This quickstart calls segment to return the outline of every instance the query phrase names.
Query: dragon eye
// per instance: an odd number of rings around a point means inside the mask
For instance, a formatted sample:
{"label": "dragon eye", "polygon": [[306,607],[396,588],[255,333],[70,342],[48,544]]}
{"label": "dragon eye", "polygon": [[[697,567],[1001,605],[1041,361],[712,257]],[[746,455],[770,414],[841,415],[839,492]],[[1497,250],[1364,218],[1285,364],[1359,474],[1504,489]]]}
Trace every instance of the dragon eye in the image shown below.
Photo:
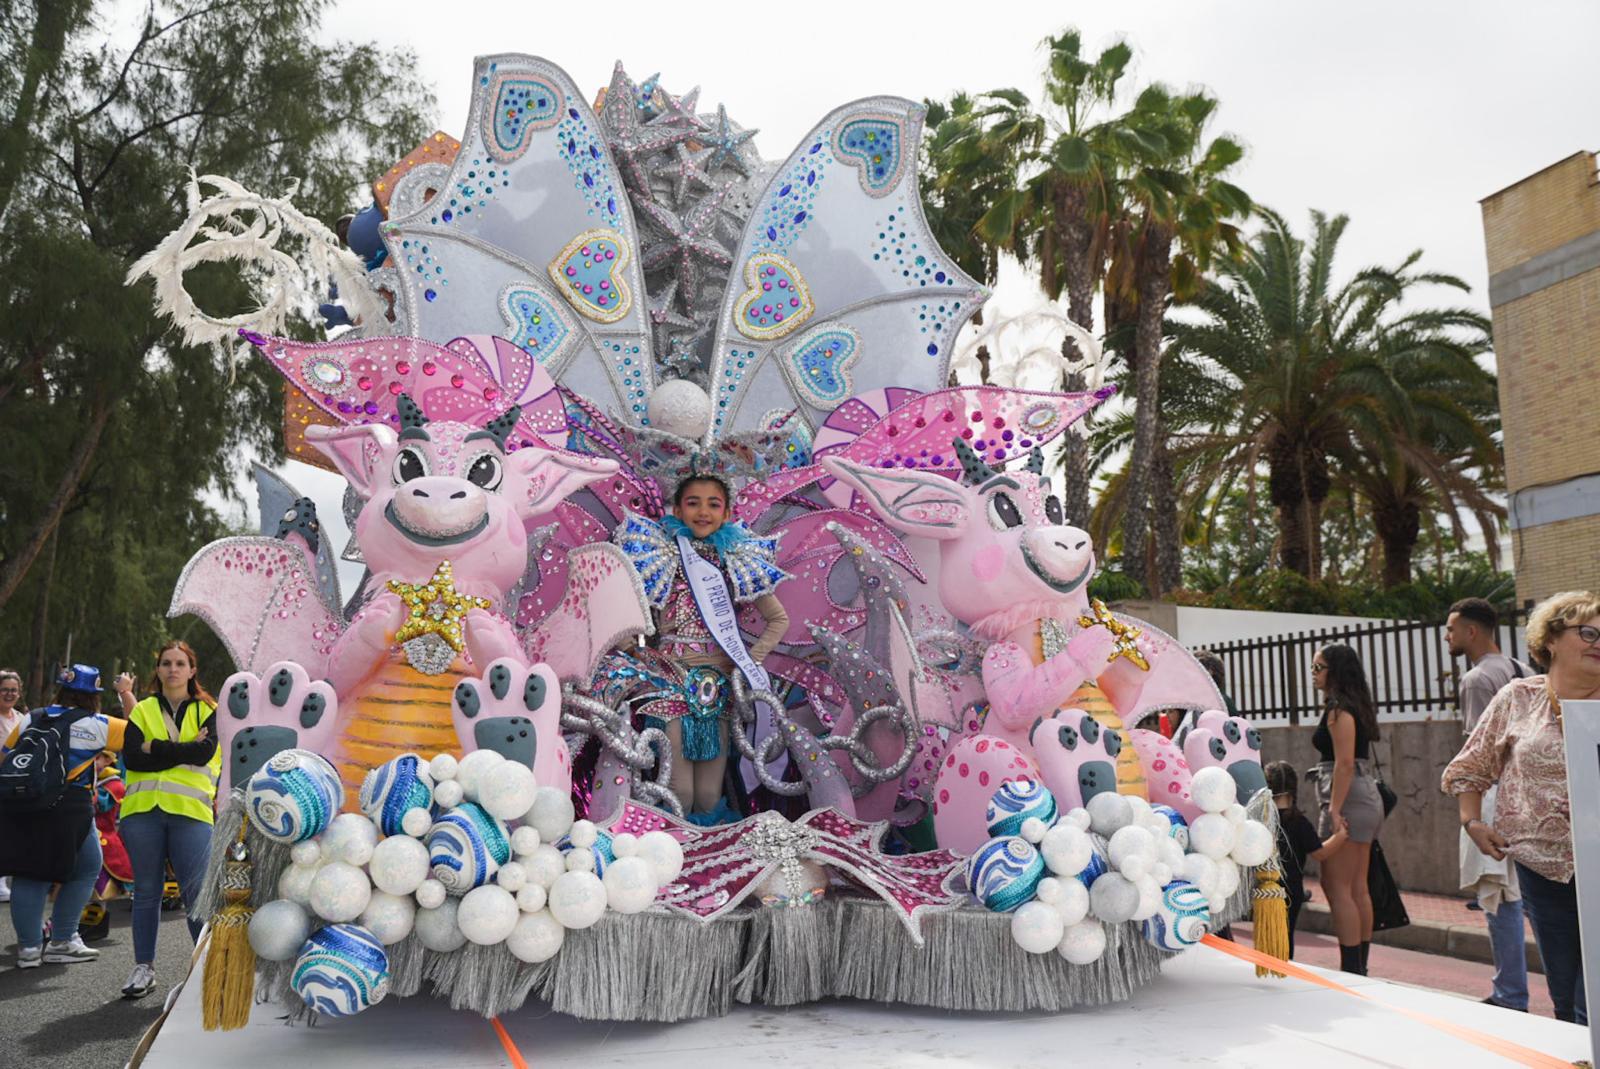
{"label": "dragon eye", "polygon": [[480,488],[492,491],[498,489],[504,476],[500,460],[492,455],[486,453],[479,456],[472,462],[467,475],[468,480]]}
{"label": "dragon eye", "polygon": [[1064,523],[1063,507],[1059,498],[1052,494],[1047,497],[1045,503],[1045,510],[1047,518],[1053,525],[1060,525]]}
{"label": "dragon eye", "polygon": [[1003,492],[997,492],[989,498],[987,508],[988,517],[992,527],[997,531],[1020,526],[1023,521],[1018,507],[1009,495]]}
{"label": "dragon eye", "polygon": [[427,472],[427,465],[421,453],[413,448],[407,447],[399,452],[395,459],[393,467],[393,479],[396,485],[426,476]]}

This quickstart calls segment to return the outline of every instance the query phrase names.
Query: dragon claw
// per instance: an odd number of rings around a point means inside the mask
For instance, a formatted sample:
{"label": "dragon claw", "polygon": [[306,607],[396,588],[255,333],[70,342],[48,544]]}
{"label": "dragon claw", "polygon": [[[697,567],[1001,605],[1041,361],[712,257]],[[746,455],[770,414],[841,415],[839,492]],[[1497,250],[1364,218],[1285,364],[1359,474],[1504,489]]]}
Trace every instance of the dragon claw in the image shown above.
{"label": "dragon claw", "polygon": [[242,785],[274,755],[290,747],[329,755],[337,718],[338,701],[331,686],[325,681],[311,679],[303,667],[290,661],[270,665],[264,677],[248,672],[236,673],[223,683],[227,716],[218,718],[218,736],[225,755],[220,788],[226,793],[235,785]]}

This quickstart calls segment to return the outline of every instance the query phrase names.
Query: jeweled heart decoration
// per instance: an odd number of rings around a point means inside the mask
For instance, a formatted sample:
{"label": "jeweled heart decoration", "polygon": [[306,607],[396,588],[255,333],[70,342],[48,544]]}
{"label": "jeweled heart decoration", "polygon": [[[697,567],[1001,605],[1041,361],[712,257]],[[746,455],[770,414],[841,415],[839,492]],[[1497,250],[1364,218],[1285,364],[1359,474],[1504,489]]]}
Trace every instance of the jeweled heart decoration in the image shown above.
{"label": "jeweled heart decoration", "polygon": [[816,328],[799,339],[783,358],[783,365],[795,389],[807,403],[819,408],[831,408],[846,399],[854,390],[849,368],[859,359],[860,335],[852,328],[841,323]]}
{"label": "jeweled heart decoration", "polygon": [[741,333],[755,340],[771,340],[789,335],[814,313],[815,306],[799,268],[783,256],[769,252],[754,255],[746,262],[744,273],[747,289],[736,304],[735,319]]}
{"label": "jeweled heart decoration", "polygon": [[603,228],[586,231],[575,237],[549,265],[549,273],[561,292],[582,315],[597,322],[610,323],[623,318],[631,308],[632,295],[624,279],[624,270],[632,257],[628,244],[618,232]]}
{"label": "jeweled heart decoration", "polygon": [[894,118],[883,116],[865,116],[847,122],[840,127],[835,138],[835,156],[859,169],[862,188],[871,196],[884,196],[898,183],[904,160],[903,143],[905,139],[900,122]]}
{"label": "jeweled heart decoration", "polygon": [[494,100],[494,106],[483,114],[484,138],[489,155],[502,162],[510,162],[520,157],[527,149],[534,131],[554,125],[562,115],[563,99],[559,89],[542,81],[518,74],[500,74],[490,82],[488,93]]}
{"label": "jeweled heart decoration", "polygon": [[570,314],[559,308],[546,296],[543,287],[524,281],[511,283],[501,292],[500,309],[508,328],[506,335],[509,340],[529,353],[541,366],[548,367],[556,360],[571,333]]}

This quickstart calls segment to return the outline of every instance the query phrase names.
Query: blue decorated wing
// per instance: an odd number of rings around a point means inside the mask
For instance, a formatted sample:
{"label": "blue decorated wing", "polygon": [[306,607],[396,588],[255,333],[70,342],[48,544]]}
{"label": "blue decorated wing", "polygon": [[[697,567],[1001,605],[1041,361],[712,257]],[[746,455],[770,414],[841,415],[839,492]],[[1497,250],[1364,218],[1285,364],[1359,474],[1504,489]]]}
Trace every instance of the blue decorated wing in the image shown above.
{"label": "blue decorated wing", "polygon": [[612,537],[615,544],[620,547],[640,576],[647,601],[655,608],[664,607],[679,566],[677,547],[659,523],[630,512],[614,531]]}
{"label": "blue decorated wing", "polygon": [[776,171],[746,225],[718,322],[710,374],[713,420],[707,439],[764,426],[773,412],[796,409],[812,431],[848,397],[878,389],[906,387],[925,392],[945,387],[955,334],[988,295],[986,289],[961,271],[939,248],[923,216],[916,165],[925,109],[902,98],[878,97],[847,104],[828,115]]}
{"label": "blue decorated wing", "polygon": [[735,602],[748,602],[773,592],[779,583],[790,576],[775,564],[780,538],[749,535],[719,553],[732,587]]}
{"label": "blue decorated wing", "polygon": [[635,225],[625,190],[597,118],[564,70],[540,58],[510,54],[478,58],[467,129],[439,192],[406,215],[392,217],[380,230],[398,280],[396,318],[401,330],[442,344],[458,336],[489,331],[522,345],[561,384],[590,398],[613,398],[621,410],[641,417],[654,377],[648,342],[646,298]]}

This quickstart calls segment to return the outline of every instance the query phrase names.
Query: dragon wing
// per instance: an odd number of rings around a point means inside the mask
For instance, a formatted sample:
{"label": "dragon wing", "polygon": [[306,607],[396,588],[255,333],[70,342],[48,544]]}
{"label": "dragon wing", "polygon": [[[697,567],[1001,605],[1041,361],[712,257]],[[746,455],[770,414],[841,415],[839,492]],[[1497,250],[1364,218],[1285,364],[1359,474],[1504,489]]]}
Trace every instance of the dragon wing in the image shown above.
{"label": "dragon wing", "polygon": [[263,535],[282,537],[290,531],[299,531],[315,559],[314,577],[321,600],[331,613],[342,614],[343,600],[337,571],[330,543],[320,530],[314,505],[278,474],[257,462],[252,462],[252,468],[258,491],[258,507]]}
{"label": "dragon wing", "polygon": [[467,129],[440,191],[410,214],[388,220],[379,230],[399,279],[396,319],[410,333],[440,342],[502,323],[497,331],[531,354],[552,377],[587,397],[612,397],[621,408],[640,416],[655,379],[647,335],[647,305],[635,225],[622,179],[610,155],[601,124],[566,72],[541,58],[508,54],[477,58]]}
{"label": "dragon wing", "polygon": [[637,573],[625,552],[610,543],[598,542],[573,549],[568,556],[568,577],[563,598],[556,608],[525,635],[525,647],[532,660],[548,664],[561,680],[588,684],[604,655],[621,643],[651,632],[649,607]]}
{"label": "dragon wing", "polygon": [[718,322],[709,383],[714,415],[707,442],[731,432],[764,427],[773,412],[795,409],[808,429],[816,429],[834,408],[854,394],[895,386],[927,391],[945,386],[956,333],[987,296],[985,288],[962,272],[939,248],[923,216],[915,171],[925,109],[905,99],[880,97],[853,102],[830,113],[776,171],[747,223]]}

